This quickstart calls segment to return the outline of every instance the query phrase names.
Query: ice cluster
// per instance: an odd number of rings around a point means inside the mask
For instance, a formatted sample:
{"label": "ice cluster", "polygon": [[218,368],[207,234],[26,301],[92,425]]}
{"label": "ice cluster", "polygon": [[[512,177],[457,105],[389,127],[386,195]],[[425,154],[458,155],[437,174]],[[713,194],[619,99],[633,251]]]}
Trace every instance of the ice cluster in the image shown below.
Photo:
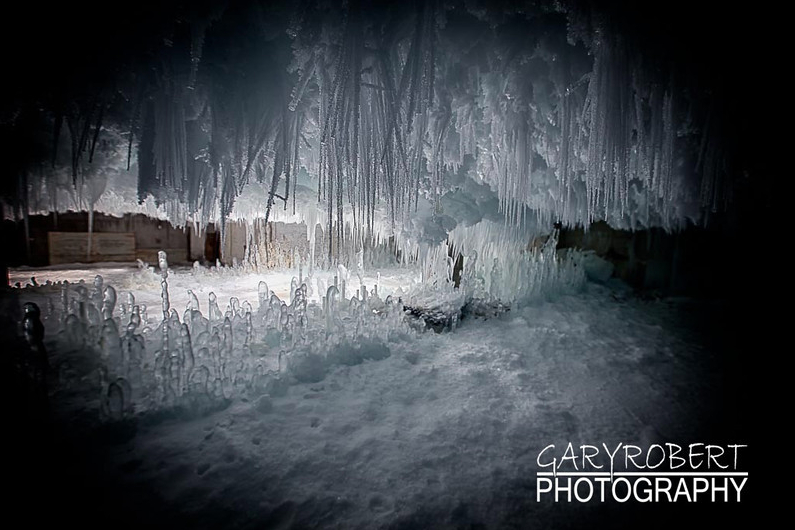
{"label": "ice cluster", "polygon": [[[74,350],[96,375],[101,419],[110,422],[142,414],[201,414],[239,399],[253,400],[284,395],[291,384],[320,382],[334,365],[351,365],[390,357],[391,345],[432,328],[455,328],[464,314],[489,318],[509,309],[510,304],[579,288],[585,276],[576,255],[558,256],[553,235],[546,245],[530,251],[519,260],[524,264],[508,270],[477,266],[475,256],[455,286],[450,258],[431,251],[425,258],[422,281],[384,295],[379,274],[371,286],[364,285],[360,271],[350,271],[340,264],[331,276],[304,276],[300,267],[290,282],[289,293],[283,300],[263,281],[258,282],[254,303],[231,296],[225,304],[210,290],[203,301],[192,288],[177,298],[170,291],[169,280],[186,274],[196,289],[220,275],[252,274],[225,267],[211,271],[200,267],[173,276],[165,252],[159,252],[157,267],[144,268],[138,274],[160,288],[160,303],[157,308],[138,302],[131,291],[121,295],[98,274],[92,283],[47,282],[21,291],[46,295],[43,311],[33,304],[26,305],[25,334],[35,351],[43,351],[44,328],[51,348],[53,378],[61,390],[85,384],[67,353]],[[512,294],[500,290],[511,281],[517,288]],[[184,307],[175,305],[172,300],[184,300]]]}
{"label": "ice cluster", "polygon": [[[192,14],[184,42],[170,38],[168,48],[161,51],[169,68],[140,78],[133,86],[120,84],[130,121],[110,120],[99,100],[68,117],[53,111],[51,143],[52,160],[26,172],[15,189],[3,195],[14,205],[5,212],[81,209],[114,213],[139,211],[201,230],[211,221],[219,224],[223,235],[228,221],[243,218],[253,227],[271,220],[305,221],[313,243],[317,224],[323,231],[321,259],[329,266],[349,265],[357,252],[389,241],[405,254],[428,238],[440,241],[457,226],[477,224],[476,216],[504,224],[507,231],[524,227],[528,239],[558,222],[566,226],[585,225],[600,219],[622,229],[658,226],[673,230],[725,208],[732,194],[719,115],[710,99],[692,88],[691,74],[663,61],[652,61],[638,45],[597,15],[578,10],[576,3],[562,2],[509,13],[429,2],[370,10],[355,2],[331,2],[308,9],[302,2],[289,17],[260,17],[246,1],[222,14]],[[253,21],[227,33],[226,16]],[[247,54],[235,54],[238,45],[244,41]]]}
{"label": "ice cluster", "polygon": [[[168,266],[164,252],[159,259],[163,307],[156,309],[137,303],[131,292],[117,303],[116,291],[98,275],[92,285],[63,283],[46,288],[60,288],[60,304],[50,304],[45,313],[45,324],[60,350],[93,350],[97,353],[101,414],[104,419],[119,420],[131,415],[167,410],[202,412],[236,399],[283,395],[291,383],[321,381],[330,366],[337,364],[358,364],[367,359],[378,360],[390,355],[389,343],[414,332],[404,318],[401,299],[391,296],[381,299],[377,287],[369,290],[363,285],[345,298],[345,282],[335,275],[332,285],[317,284],[324,291],[319,304],[308,302],[309,286],[295,276],[292,281],[289,298],[282,301],[263,280],[259,284],[256,306],[232,296],[223,309],[214,293],[209,293],[205,313],[200,312],[198,297],[190,290],[185,308],[176,308],[169,304]],[[59,385],[76,384],[69,362],[55,366]]]}

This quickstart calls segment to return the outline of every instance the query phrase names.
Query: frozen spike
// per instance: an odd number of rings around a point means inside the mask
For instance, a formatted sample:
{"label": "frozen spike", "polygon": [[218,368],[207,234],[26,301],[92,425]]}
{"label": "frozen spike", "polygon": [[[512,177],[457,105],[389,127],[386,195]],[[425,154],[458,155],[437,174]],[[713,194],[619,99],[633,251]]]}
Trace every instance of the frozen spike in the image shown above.
{"label": "frozen spike", "polygon": [[191,311],[199,311],[200,309],[198,299],[194,292],[188,288],[187,292],[188,296],[188,300],[187,309]]}
{"label": "frozen spike", "polygon": [[124,419],[130,408],[131,389],[129,383],[123,378],[118,378],[107,386],[107,393],[103,397],[102,405],[103,409],[103,416],[109,421],[120,421]]}
{"label": "frozen spike", "polygon": [[214,292],[211,291],[208,296],[208,302],[209,308],[208,313],[210,322],[213,323],[219,322],[223,317],[217,302],[217,298]]}
{"label": "frozen spike", "polygon": [[161,250],[162,251],[158,251],[158,265],[160,270],[163,274],[167,273],[168,269],[167,254],[166,252]]}
{"label": "frozen spike", "polygon": [[269,301],[269,289],[267,283],[264,281],[260,281],[258,285],[258,292],[259,310],[264,312]]}
{"label": "frozen spike", "polygon": [[117,297],[115,288],[113,286],[109,285],[104,288],[102,309],[103,307],[103,318],[107,319],[109,318],[113,318],[113,314],[115,309]]}

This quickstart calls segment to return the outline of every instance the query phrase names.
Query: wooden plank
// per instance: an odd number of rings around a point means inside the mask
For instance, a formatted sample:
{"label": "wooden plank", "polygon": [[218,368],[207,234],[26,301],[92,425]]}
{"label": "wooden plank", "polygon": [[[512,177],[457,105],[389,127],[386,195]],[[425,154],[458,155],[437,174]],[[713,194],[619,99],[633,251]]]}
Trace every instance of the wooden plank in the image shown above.
{"label": "wooden plank", "polygon": [[48,232],[49,250],[49,261],[51,265],[67,263],[86,263],[106,261],[121,262],[135,262],[135,236],[134,232],[104,233],[91,233],[91,254],[87,255],[88,248],[89,234],[80,232]]}

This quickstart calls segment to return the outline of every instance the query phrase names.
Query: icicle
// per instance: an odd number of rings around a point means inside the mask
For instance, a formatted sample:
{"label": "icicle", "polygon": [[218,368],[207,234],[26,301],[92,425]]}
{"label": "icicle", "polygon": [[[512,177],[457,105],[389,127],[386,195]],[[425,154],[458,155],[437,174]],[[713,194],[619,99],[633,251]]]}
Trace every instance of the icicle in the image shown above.
{"label": "icicle", "polygon": [[93,234],[94,218],[94,214],[93,203],[89,206],[88,215],[88,238],[87,243],[86,262],[92,262],[91,254],[92,250]]}
{"label": "icicle", "polygon": [[99,114],[97,120],[93,137],[90,149],[88,162],[91,163],[93,159],[95,148],[99,137],[100,131],[102,127],[102,123],[104,112],[104,105],[100,107]]}
{"label": "icicle", "polygon": [[258,285],[258,295],[259,309],[257,309],[261,312],[267,308],[269,301],[269,289],[267,283],[264,281],[260,281]]}
{"label": "icicle", "polygon": [[158,260],[161,276],[161,294],[163,317],[165,322],[168,318],[170,307],[167,278],[168,276],[168,265],[165,251],[158,251]]}

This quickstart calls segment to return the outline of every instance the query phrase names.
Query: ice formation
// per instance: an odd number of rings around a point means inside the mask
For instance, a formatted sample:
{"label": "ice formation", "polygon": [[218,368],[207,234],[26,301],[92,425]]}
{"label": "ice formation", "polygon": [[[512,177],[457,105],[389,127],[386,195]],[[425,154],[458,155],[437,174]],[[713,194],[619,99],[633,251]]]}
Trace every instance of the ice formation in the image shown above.
{"label": "ice formation", "polygon": [[[602,220],[614,228],[675,230],[731,212],[746,167],[737,158],[769,159],[773,149],[750,149],[741,141],[753,135],[770,136],[771,127],[735,131],[773,105],[738,104],[737,92],[756,94],[765,82],[745,71],[773,72],[772,46],[752,47],[745,26],[730,26],[711,5],[701,24],[726,28],[714,48],[731,67],[711,78],[719,68],[679,60],[694,38],[673,31],[656,39],[643,34],[659,21],[638,16],[639,2],[427,0],[408,2],[341,0],[240,1],[127,3],[123,23],[79,4],[40,13],[73,13],[72,20],[34,21],[42,54],[10,54],[9,94],[0,109],[0,140],[6,177],[0,181],[0,214],[19,223],[30,247],[30,214],[61,211],[86,211],[90,234],[96,214],[142,213],[200,233],[212,222],[226,239],[231,222],[245,226],[245,257],[186,269],[164,254],[118,282],[88,272],[80,283],[36,281],[6,298],[23,306],[15,362],[62,416],[93,438],[137,428],[135,443],[108,446],[107,468],[94,486],[100,490],[117,469],[134,493],[150,487],[169,505],[151,512],[161,523],[181,501],[197,518],[223,507],[206,525],[245,526],[267,510],[265,525],[434,526],[519,526],[506,515],[524,511],[544,526],[543,507],[522,501],[533,464],[529,448],[556,436],[626,436],[659,421],[687,440],[720,421],[746,417],[745,379],[748,363],[725,354],[723,338],[704,348],[682,320],[711,321],[686,304],[645,304],[599,284],[592,293],[548,305],[534,302],[581,288],[586,275],[606,283],[613,265],[592,255],[557,250],[558,230]],[[276,257],[267,255],[273,221],[305,223],[307,244]],[[663,21],[690,20],[698,5],[648,5]],[[30,468],[46,467],[51,442],[20,464],[35,487],[40,481]],[[120,522],[111,504],[93,520]],[[107,490],[133,509],[139,497]],[[743,264],[748,254],[732,243],[732,261]],[[461,320],[485,317],[490,321],[468,328]],[[732,52],[741,48],[754,59],[744,64]],[[556,509],[554,521],[573,522]]]}
{"label": "ice formation", "polygon": [[[216,10],[194,7],[182,39],[169,34],[164,48],[154,48],[163,66],[120,84],[123,97],[111,102],[97,97],[72,109],[45,109],[37,124],[53,131],[42,147],[52,155],[21,170],[22,177],[5,193],[6,215],[51,210],[81,209],[114,213],[141,211],[200,231],[212,220],[225,232],[226,223],[242,218],[250,229],[247,261],[257,262],[258,238],[269,220],[305,220],[312,256],[302,258],[311,266],[356,265],[357,257],[382,243],[414,258],[416,246],[445,240],[460,227],[491,221],[504,225],[508,235],[523,227],[525,241],[561,222],[565,227],[602,220],[621,228],[660,226],[672,230],[726,208],[732,190],[719,115],[712,98],[695,89],[697,78],[672,64],[646,61],[641,46],[608,19],[574,1],[503,13],[431,2],[369,10],[357,2],[331,2],[309,9],[299,1],[289,16],[251,17],[257,7],[246,2]],[[247,54],[236,54],[226,43],[246,41]],[[322,253],[315,255],[316,225],[322,227]]]}
{"label": "ice formation", "polygon": [[[277,395],[294,382],[320,382],[332,366],[386,358],[394,345],[428,329],[454,328],[466,310],[475,316],[502,310],[508,305],[575,290],[581,286],[585,276],[578,255],[558,255],[553,240],[546,247],[526,253],[518,266],[503,271],[475,265],[475,257],[457,288],[452,280],[451,263],[444,245],[431,248],[424,259],[423,278],[409,286],[384,288],[381,275],[363,271],[357,279],[343,266],[317,277],[318,289],[313,296],[300,268],[289,282],[289,293],[281,298],[261,280],[251,292],[257,299],[256,306],[233,295],[223,309],[215,292],[209,290],[204,313],[194,290],[171,295],[169,281],[203,290],[219,280],[257,275],[232,268],[194,269],[169,273],[166,252],[160,252],[158,268],[143,268],[127,281],[156,293],[160,287],[161,311],[151,312],[130,292],[117,304],[116,289],[97,274],[91,284],[47,281],[45,285],[28,285],[23,296],[59,297],[60,304],[49,303],[43,314],[35,303],[26,303],[23,327],[36,359],[47,359],[43,344],[44,328],[56,352],[82,350],[98,376],[99,416],[103,421],[119,421],[138,414],[170,413],[202,414],[236,399],[254,399],[263,395]],[[72,385],[72,366],[59,364],[54,367],[58,384]],[[476,237],[488,241],[493,234],[484,228]],[[504,239],[489,243],[510,248],[512,243]],[[501,289],[512,283],[516,290],[510,294]],[[502,274],[511,278],[505,282],[495,276]]]}
{"label": "ice formation", "polygon": [[[210,291],[207,315],[201,313],[196,295],[189,291],[187,306],[181,320],[179,313],[168,305],[168,277],[165,253],[161,253],[159,275],[163,293],[163,315],[148,317],[131,295],[115,317],[115,296],[110,296],[112,285],[104,286],[105,299],[90,296],[83,284],[47,285],[47,289],[60,289],[61,307],[45,316],[59,346],[94,349],[98,353],[100,384],[100,413],[103,420],[121,420],[129,415],[178,408],[197,411],[220,405],[234,397],[278,393],[278,388],[292,380],[321,380],[327,365],[339,357],[350,363],[372,357],[370,350],[389,353],[388,343],[412,331],[404,321],[401,301],[393,297],[384,301],[374,292],[360,300],[358,289],[350,299],[341,298],[336,285],[330,285],[320,304],[308,303],[306,285],[293,278],[288,302],[268,290],[264,281],[259,284],[259,303],[256,310],[246,301],[231,298],[225,314],[221,312],[216,295]],[[25,321],[33,341],[40,341],[38,307],[31,303]],[[94,288],[103,287],[103,277],[96,276]],[[96,317],[101,310],[106,318]],[[141,274],[153,274],[145,269]]]}

